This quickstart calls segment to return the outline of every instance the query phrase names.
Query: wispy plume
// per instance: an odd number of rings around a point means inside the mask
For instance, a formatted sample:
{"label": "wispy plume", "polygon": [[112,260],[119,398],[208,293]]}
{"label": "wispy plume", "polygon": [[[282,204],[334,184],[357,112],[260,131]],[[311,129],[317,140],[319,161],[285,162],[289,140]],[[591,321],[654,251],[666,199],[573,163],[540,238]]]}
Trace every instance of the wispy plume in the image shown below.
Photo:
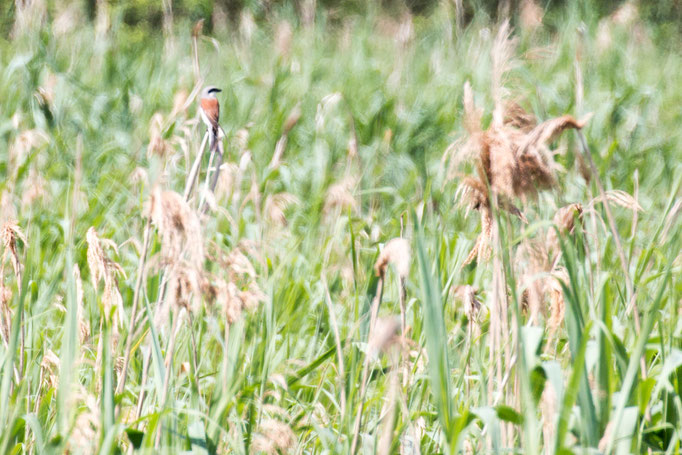
{"label": "wispy plume", "polygon": [[172,191],[163,191],[158,186],[153,189],[149,208],[152,221],[157,228],[161,238],[162,248],[162,256],[166,262],[173,263],[186,256],[188,263],[200,270],[204,258],[201,228],[197,214],[185,201],[181,195]]}
{"label": "wispy plume", "polygon": [[536,198],[539,191],[550,189],[556,185],[555,171],[558,167],[554,162],[553,157],[548,145],[567,129],[579,129],[584,127],[588,119],[576,120],[568,114],[536,125],[535,117],[527,112],[516,103],[501,103],[495,108],[501,120],[499,126],[494,122],[488,130],[482,131],[473,123],[480,117],[471,101],[471,95],[466,93],[471,89],[465,84],[465,124],[470,137],[462,147],[461,152],[445,152],[456,157],[459,163],[469,156],[474,156],[478,177],[462,177],[457,194],[459,199],[467,205],[469,209],[478,210],[481,214],[482,232],[464,263],[467,264],[476,258],[487,259],[489,252],[488,243],[491,235],[493,203],[496,209],[506,211],[526,222],[525,217],[520,209],[513,203],[517,199],[524,201]]}
{"label": "wispy plume", "polygon": [[274,455],[280,453],[286,453],[293,448],[296,442],[296,437],[290,426],[280,420],[274,419],[265,419],[258,427],[257,432],[253,440],[252,447],[252,453],[264,453],[270,455]]}
{"label": "wispy plume", "polygon": [[403,238],[394,238],[387,242],[381,252],[374,266],[375,275],[383,277],[385,274],[389,264],[392,264],[401,279],[405,279],[409,274],[411,255],[411,250],[409,241]]}
{"label": "wispy plume", "polygon": [[104,246],[117,252],[117,247],[115,243],[108,239],[101,239],[94,227],[90,227],[87,232],[86,239],[88,245],[87,258],[91,280],[94,289],[97,290],[100,282],[104,281],[104,288],[102,300],[107,316],[110,312],[112,307],[117,309],[113,316],[115,322],[114,326],[118,326],[121,322],[121,318],[119,312],[123,311],[121,294],[118,289],[118,275],[125,276],[125,272],[119,264],[109,258],[105,252],[103,246]]}

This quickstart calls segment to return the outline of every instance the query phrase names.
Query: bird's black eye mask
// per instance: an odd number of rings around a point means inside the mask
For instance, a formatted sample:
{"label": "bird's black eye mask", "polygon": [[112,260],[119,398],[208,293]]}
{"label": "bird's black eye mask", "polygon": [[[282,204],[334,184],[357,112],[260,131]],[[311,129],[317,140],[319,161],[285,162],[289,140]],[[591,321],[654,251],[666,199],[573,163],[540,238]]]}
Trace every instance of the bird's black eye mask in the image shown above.
{"label": "bird's black eye mask", "polygon": [[222,90],[218,88],[213,88],[209,90],[208,93],[221,92]]}

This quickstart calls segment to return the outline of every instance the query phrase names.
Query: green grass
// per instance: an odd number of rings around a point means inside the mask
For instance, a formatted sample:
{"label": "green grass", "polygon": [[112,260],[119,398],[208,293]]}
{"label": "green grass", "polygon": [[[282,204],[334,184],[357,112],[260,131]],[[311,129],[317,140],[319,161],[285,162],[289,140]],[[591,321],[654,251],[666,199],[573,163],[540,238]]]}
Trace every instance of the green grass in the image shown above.
{"label": "green grass", "polygon": [[[200,72],[206,83],[221,87],[221,123],[227,136],[225,162],[235,168],[232,193],[222,180],[216,198],[217,208],[201,218],[206,273],[247,289],[250,278],[230,276],[225,257],[239,247],[247,254],[265,298],[228,327],[223,308],[203,296],[191,319],[177,311],[166,321],[160,319],[161,236],[152,235],[138,314],[145,316],[134,335],[127,332],[146,222],[145,207],[155,183],[180,193],[204,132],[193,104],[171,117],[176,93],[190,93],[194,85],[191,24],[178,20],[172,40],[123,25],[119,10],[112,8],[110,30],[100,33],[85,19],[68,32],[58,32],[57,17],[0,42],[0,218],[17,222],[28,242],[17,241],[24,280],[18,281],[6,251],[3,280],[10,290],[11,325],[0,348],[0,453],[75,453],[82,438],[89,444],[83,453],[127,451],[133,440],[140,453],[154,453],[157,441],[166,453],[250,453],[261,445],[270,420],[286,423],[296,438],[290,453],[349,453],[359,407],[363,405],[358,453],[375,453],[384,428],[394,428],[388,453],[599,453],[678,453],[682,434],[682,295],[679,210],[682,154],[682,62],[677,35],[663,36],[651,25],[613,26],[611,47],[599,49],[598,21],[587,4],[552,9],[534,33],[517,26],[516,62],[504,85],[542,121],[565,113],[594,116],[583,130],[605,189],[636,193],[642,209],[635,224],[631,210],[611,204],[643,326],[636,330],[622,268],[603,205],[596,203],[574,235],[561,240],[566,318],[552,340],[544,323],[530,325],[522,300],[520,243],[547,230],[557,208],[575,201],[586,206],[599,192],[593,180],[587,184],[578,171],[579,142],[571,131],[561,137],[559,188],[523,205],[528,225],[500,214],[499,257],[509,306],[499,352],[489,353],[494,314],[493,261],[461,266],[480,229],[476,213],[468,214],[455,198],[461,174],[449,179],[441,158],[451,141],[464,137],[462,87],[469,79],[487,126],[493,109],[490,48],[498,27],[479,14],[465,30],[455,30],[453,10],[441,4],[431,16],[413,18],[413,36],[402,45],[381,14],[332,21],[320,13],[313,28],[294,27],[290,48],[281,56],[275,36],[279,21],[295,19],[283,10],[246,33],[245,28],[199,39]],[[408,340],[397,350],[367,361],[370,305],[381,289],[379,316],[399,315],[399,278],[391,267],[380,287],[373,267],[383,243],[402,234],[412,242],[412,265],[406,281]],[[102,284],[93,288],[85,235],[90,226],[119,247],[105,250],[126,272],[117,278],[123,306],[108,315]],[[482,305],[473,335],[462,303],[450,290],[466,283],[479,288]],[[327,207],[330,186],[350,177],[355,207]],[[162,156],[147,153],[152,115],[160,113],[168,152]],[[280,167],[269,165],[288,116],[298,107],[302,116],[289,133]],[[116,368],[129,336],[134,336],[125,392],[114,394],[120,371]],[[285,208],[286,225],[269,218],[274,194],[291,193],[296,201]],[[171,326],[181,316],[170,367],[167,399],[162,403]],[[81,284],[89,338],[79,342],[78,288]],[[149,351],[146,397],[139,420],[133,420]],[[19,154],[18,140],[28,130],[38,140]],[[45,106],[36,94],[40,86],[53,93]],[[54,351],[61,367],[47,368],[46,355]],[[583,98],[577,99],[576,68],[582,73]],[[393,401],[396,421],[389,426],[384,416]],[[397,371],[399,388],[392,395],[389,378]],[[546,412],[550,384],[556,406]],[[74,264],[80,269],[82,284],[73,275]],[[494,360],[499,354],[503,369],[498,372]],[[196,192],[189,205],[198,208]]]}

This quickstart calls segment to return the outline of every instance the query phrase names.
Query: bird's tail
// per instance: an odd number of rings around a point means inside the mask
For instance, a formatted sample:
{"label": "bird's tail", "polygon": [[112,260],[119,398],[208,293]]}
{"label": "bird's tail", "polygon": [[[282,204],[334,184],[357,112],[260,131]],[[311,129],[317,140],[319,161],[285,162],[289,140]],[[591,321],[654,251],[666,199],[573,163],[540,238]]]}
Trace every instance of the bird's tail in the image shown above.
{"label": "bird's tail", "polygon": [[214,153],[216,150],[218,142],[218,129],[213,127],[210,131],[209,148],[210,153]]}

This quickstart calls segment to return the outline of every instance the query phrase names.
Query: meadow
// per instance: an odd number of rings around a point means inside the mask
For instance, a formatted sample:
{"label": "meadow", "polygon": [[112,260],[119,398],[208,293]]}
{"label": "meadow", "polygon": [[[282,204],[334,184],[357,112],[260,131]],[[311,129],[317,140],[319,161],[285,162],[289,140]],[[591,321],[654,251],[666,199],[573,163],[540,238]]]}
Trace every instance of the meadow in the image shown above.
{"label": "meadow", "polygon": [[[112,453],[591,454],[676,454],[682,445],[682,189],[682,34],[644,18],[639,2],[625,2],[605,13],[588,0],[543,7],[527,0],[505,20],[474,9],[463,15],[459,1],[438,3],[427,15],[413,15],[400,7],[391,13],[369,4],[363,14],[342,14],[332,8],[301,12],[277,2],[264,18],[244,9],[236,22],[214,12],[210,25],[181,15],[150,27],[128,25],[121,3],[100,1],[92,19],[75,2],[17,1],[0,41],[0,220],[2,228],[0,283],[0,453]],[[206,130],[197,113],[199,91],[208,84],[220,87],[223,156],[211,158],[202,143]]]}

